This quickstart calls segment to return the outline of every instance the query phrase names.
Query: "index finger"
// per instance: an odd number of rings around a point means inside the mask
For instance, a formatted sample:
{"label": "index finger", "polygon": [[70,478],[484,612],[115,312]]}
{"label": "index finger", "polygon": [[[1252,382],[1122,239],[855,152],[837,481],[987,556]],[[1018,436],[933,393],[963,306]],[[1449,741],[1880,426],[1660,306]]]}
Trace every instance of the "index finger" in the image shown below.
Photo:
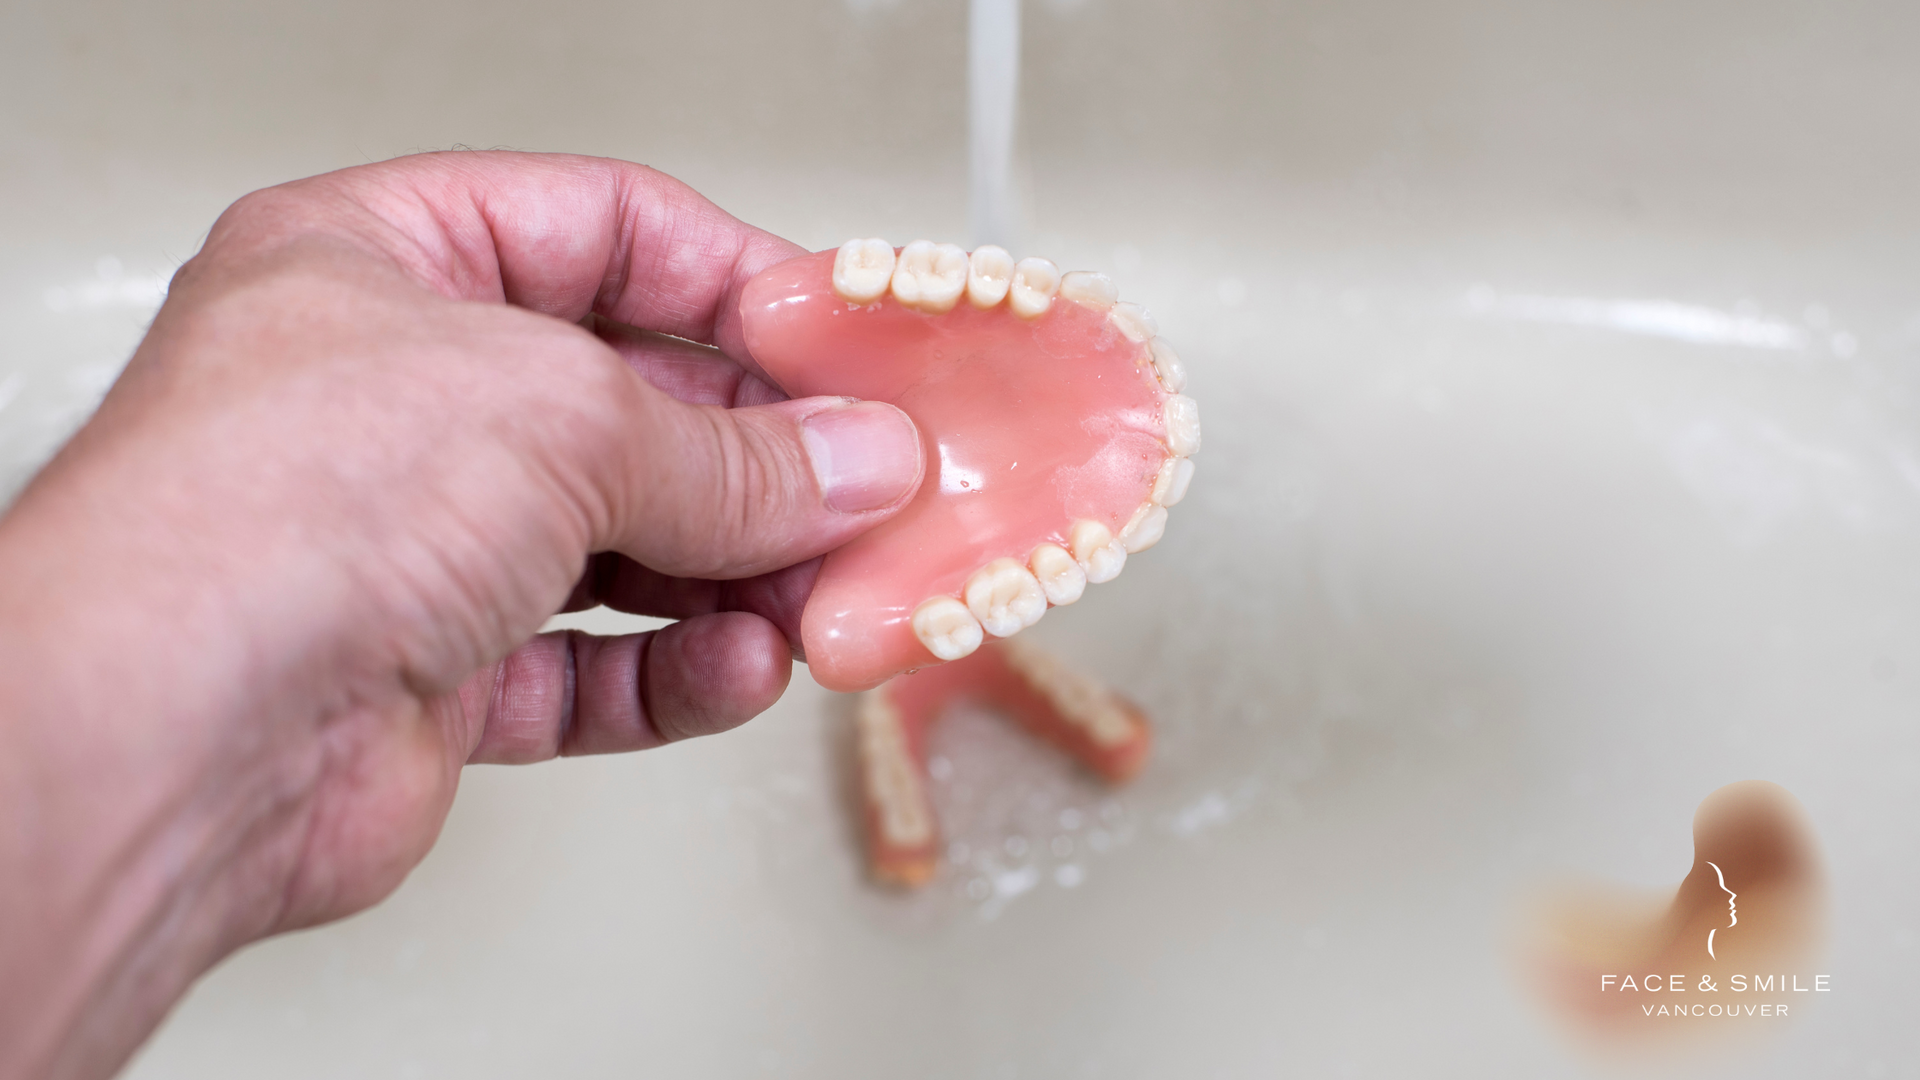
{"label": "index finger", "polygon": [[747,281],[761,270],[805,252],[800,246],[737,220],[686,185],[649,167],[617,160],[566,155],[462,151],[417,155],[323,175],[291,185],[335,193],[370,215],[363,236],[429,288],[452,298],[506,302],[576,322],[591,312],[613,321],[709,344],[757,372],[742,338],[737,300]]}

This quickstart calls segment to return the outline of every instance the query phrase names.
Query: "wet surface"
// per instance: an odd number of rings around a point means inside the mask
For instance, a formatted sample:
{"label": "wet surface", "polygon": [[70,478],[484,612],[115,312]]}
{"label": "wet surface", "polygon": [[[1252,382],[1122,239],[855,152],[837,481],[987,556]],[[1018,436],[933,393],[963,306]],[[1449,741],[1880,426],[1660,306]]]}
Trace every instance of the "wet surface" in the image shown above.
{"label": "wet surface", "polygon": [[[1155,760],[1118,794],[986,715],[956,715],[934,739],[949,871],[915,897],[872,890],[862,877],[843,706],[802,679],[772,713],[733,735],[642,756],[471,771],[440,846],[390,902],[356,920],[250,948],[204,982],[134,1067],[132,1076],[930,1076],[1605,1075],[1512,963],[1522,903],[1541,882],[1577,875],[1659,895],[1696,857],[1685,823],[1709,793],[1746,778],[1773,780],[1801,802],[1828,865],[1824,1002],[1712,1057],[1633,1066],[1694,1076],[1920,1076],[1909,1026],[1920,822],[1920,423],[1915,394],[1920,348],[1920,155],[1904,122],[1918,91],[1904,9],[1712,5],[1622,13],[1611,7],[1309,5],[1263,14],[1203,3],[1172,24],[1145,3],[1029,4],[1025,239],[1012,248],[1107,274],[1153,310],[1206,405],[1206,453],[1163,542],[1029,634],[1143,704],[1156,721]],[[734,212],[818,249],[854,236],[965,238],[958,18],[903,0],[762,11],[579,7],[527,34],[521,12],[478,8],[451,24],[354,6],[225,25],[199,8],[115,27],[56,9],[6,15],[10,113],[1,181],[9,240],[0,263],[0,453],[14,485],[88,412],[137,338],[162,280],[226,203],[255,185],[425,146],[501,144],[619,154],[675,171]],[[822,126],[794,85],[864,88],[859,60],[913,46],[957,74],[916,116],[878,89],[864,123]],[[610,53],[652,27],[695,45],[646,66]],[[703,75],[746,55],[767,61],[720,88]],[[521,55],[512,71],[465,75],[474,55]],[[268,79],[261,42],[299,40]],[[1196,120],[1149,97],[1180,92]]]}

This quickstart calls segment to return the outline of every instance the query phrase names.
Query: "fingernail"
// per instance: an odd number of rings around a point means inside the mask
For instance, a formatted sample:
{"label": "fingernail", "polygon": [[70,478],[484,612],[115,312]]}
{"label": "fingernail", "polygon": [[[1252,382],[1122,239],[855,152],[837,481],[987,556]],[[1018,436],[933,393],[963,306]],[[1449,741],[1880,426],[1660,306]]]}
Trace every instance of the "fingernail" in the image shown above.
{"label": "fingernail", "polygon": [[906,414],[891,405],[877,402],[861,402],[820,411],[803,421],[802,432],[804,443],[829,508],[840,513],[856,513],[885,507],[900,499],[917,483],[920,473],[920,448],[918,432]]}

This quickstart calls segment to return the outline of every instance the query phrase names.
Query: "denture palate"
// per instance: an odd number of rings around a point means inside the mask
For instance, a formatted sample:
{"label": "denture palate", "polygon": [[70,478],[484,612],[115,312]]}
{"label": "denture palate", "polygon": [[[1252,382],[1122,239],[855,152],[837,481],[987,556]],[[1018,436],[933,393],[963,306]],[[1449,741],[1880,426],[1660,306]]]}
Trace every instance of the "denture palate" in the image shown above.
{"label": "denture palate", "polygon": [[1151,731],[1142,710],[1091,677],[1023,640],[993,641],[959,661],[896,677],[882,686],[859,695],[855,713],[864,827],[871,875],[884,883],[911,886],[923,885],[937,873],[941,843],[938,822],[929,793],[925,765],[928,730],[954,706],[966,700],[1005,713],[1032,734],[1056,746],[1103,780],[1115,784],[1131,778],[1143,766],[1151,746]]}
{"label": "denture palate", "polygon": [[749,282],[740,303],[748,349],[765,373],[792,396],[839,395],[893,403],[913,417],[925,441],[928,475],[911,503],[894,518],[826,556],[802,619],[802,641],[814,679],[832,690],[861,690],[903,672],[965,657],[992,639],[1009,637],[1121,572],[1128,557],[1156,544],[1190,483],[1201,431],[1183,366],[1145,307],[1119,300],[1114,283],[1101,273],[1061,271],[1045,258],[1018,259],[994,245],[971,251],[919,239],[897,250],[882,239],[860,239],[772,267]]}

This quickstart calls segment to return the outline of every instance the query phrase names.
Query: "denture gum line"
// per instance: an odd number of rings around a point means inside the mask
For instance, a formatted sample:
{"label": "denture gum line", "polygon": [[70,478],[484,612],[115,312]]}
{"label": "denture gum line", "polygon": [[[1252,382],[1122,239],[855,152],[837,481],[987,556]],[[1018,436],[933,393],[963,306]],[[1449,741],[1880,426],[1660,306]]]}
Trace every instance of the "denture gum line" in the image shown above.
{"label": "denture gum line", "polygon": [[916,240],[897,252],[883,239],[848,240],[836,253],[832,274],[833,293],[850,304],[866,305],[890,295],[904,306],[935,314],[952,310],[963,297],[976,308],[987,309],[1004,302],[1022,319],[1043,318],[1057,298],[1106,313],[1109,323],[1130,341],[1146,344],[1152,375],[1169,395],[1163,406],[1164,442],[1169,453],[1150,490],[1117,537],[1101,522],[1078,519],[1068,530],[1069,551],[1049,542],[1034,547],[1023,563],[1014,557],[995,558],[970,575],[959,597],[935,594],[914,608],[910,624],[916,637],[938,660],[951,661],[971,654],[989,634],[1004,639],[1037,622],[1049,607],[1076,602],[1087,584],[1110,582],[1122,572],[1127,556],[1153,546],[1164,534],[1169,508],[1184,498],[1194,470],[1191,458],[1201,447],[1197,403],[1183,394],[1187,372],[1174,350],[1157,337],[1157,323],[1143,306],[1118,300],[1116,285],[1102,273],[1079,271],[1064,273],[1043,257],[1014,260],[1006,250],[988,244],[969,254],[956,245]]}

